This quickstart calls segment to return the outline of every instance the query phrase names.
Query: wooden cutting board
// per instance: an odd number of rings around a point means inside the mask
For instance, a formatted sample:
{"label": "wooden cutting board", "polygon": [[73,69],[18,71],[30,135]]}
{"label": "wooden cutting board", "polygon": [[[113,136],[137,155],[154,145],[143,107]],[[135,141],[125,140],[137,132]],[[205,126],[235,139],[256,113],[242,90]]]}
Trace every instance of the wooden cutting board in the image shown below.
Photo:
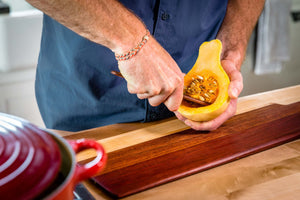
{"label": "wooden cutting board", "polygon": [[174,180],[221,165],[284,143],[300,138],[300,102],[288,105],[279,105],[275,104],[235,116],[229,120],[217,130],[210,132],[198,132],[191,129],[179,132],[163,137],[145,142],[122,149],[108,153],[108,162],[105,170],[98,176],[91,180],[114,197],[124,197],[147,189]]}

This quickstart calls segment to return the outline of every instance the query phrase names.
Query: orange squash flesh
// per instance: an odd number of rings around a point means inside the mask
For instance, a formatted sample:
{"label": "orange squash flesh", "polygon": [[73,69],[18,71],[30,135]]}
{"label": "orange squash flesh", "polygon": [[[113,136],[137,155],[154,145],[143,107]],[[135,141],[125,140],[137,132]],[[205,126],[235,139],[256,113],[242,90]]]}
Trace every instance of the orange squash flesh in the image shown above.
{"label": "orange squash flesh", "polygon": [[194,65],[190,71],[185,75],[184,80],[184,94],[203,101],[207,102],[211,105],[203,106],[184,100],[183,101],[178,110],[178,112],[185,117],[191,120],[196,121],[207,121],[211,120],[215,118],[225,111],[229,103],[230,99],[228,95],[228,89],[230,81],[228,76],[221,65],[220,58],[221,53],[222,49],[222,45],[221,41],[216,39],[208,42],[204,42],[199,49],[199,54],[197,59]]}

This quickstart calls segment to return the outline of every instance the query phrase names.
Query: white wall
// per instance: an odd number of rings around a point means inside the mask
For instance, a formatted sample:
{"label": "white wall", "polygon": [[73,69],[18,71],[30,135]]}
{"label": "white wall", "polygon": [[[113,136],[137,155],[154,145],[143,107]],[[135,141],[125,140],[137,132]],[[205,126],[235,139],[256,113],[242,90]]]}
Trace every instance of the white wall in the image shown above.
{"label": "white wall", "polygon": [[[246,58],[241,70],[243,75],[244,81],[244,89],[240,96],[242,96],[275,89],[286,87],[294,85],[300,84],[300,25],[300,21],[294,22],[290,16],[290,54],[291,58],[289,62],[284,63],[282,71],[278,74],[259,75],[255,75],[253,71],[254,67],[254,53],[255,49],[254,42],[254,37],[252,36],[248,49]],[[300,0],[292,0],[292,11],[300,11]]]}

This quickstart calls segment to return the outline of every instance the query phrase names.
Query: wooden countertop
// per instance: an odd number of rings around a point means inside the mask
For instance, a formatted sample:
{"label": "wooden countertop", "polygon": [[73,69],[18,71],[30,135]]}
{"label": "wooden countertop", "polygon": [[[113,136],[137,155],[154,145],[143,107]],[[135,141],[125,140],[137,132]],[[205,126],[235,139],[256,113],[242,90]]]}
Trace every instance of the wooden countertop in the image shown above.
{"label": "wooden countertop", "polygon": [[[297,140],[226,164],[153,188],[124,198],[129,200],[140,199],[212,199],[216,200],[221,199],[281,199],[298,199],[300,195],[300,140]],[[188,129],[188,127],[175,118],[149,123],[136,123],[116,124],[78,132],[68,132],[56,131],[67,139],[71,139],[88,138],[97,140],[103,145],[107,152],[111,152],[144,142],[171,134],[180,130]],[[238,98],[238,106],[236,115],[273,104],[279,104],[286,105],[300,101],[300,85]],[[105,193],[87,180],[84,184],[96,199],[111,199]],[[91,158],[95,155],[93,151],[84,151],[77,156],[78,161],[82,161]]]}

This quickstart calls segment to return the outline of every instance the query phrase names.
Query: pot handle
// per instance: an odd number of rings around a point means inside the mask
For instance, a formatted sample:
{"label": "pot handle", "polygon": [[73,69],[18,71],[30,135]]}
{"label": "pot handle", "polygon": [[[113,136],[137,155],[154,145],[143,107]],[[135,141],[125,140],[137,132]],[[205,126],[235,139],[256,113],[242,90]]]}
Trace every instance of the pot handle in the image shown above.
{"label": "pot handle", "polygon": [[77,183],[86,179],[90,178],[98,173],[104,168],[107,158],[107,156],[103,147],[97,142],[93,140],[83,139],[79,139],[81,140],[70,140],[68,141],[75,153],[79,153],[80,151],[91,148],[96,150],[97,154],[97,156],[91,161],[85,164],[81,165],[77,163],[75,172],[75,176],[73,178],[75,179],[75,183]]}

